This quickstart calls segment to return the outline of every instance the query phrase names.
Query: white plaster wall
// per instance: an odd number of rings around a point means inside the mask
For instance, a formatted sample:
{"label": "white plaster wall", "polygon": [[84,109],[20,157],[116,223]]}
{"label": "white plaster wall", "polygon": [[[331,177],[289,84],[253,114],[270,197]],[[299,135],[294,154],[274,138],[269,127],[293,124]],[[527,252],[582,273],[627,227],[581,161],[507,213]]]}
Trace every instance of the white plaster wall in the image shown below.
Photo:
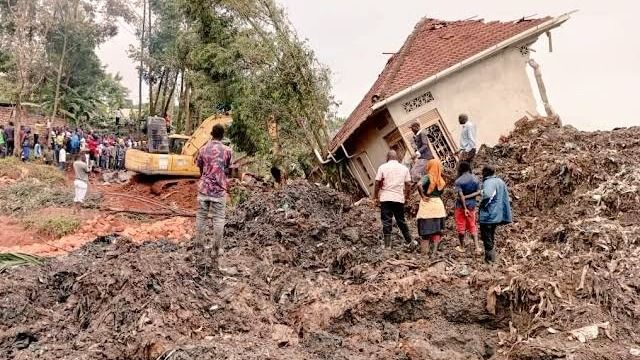
{"label": "white plaster wall", "polygon": [[[398,126],[410,121],[436,107],[458,146],[460,126],[457,119],[460,113],[467,113],[476,126],[479,144],[493,145],[497,143],[501,135],[507,135],[513,128],[513,123],[529,113],[537,115],[536,104],[531,83],[526,73],[528,57],[521,54],[518,48],[510,47],[491,57],[483,60],[406,96],[388,105],[388,110]],[[433,101],[409,113],[402,108],[403,103],[425,92],[430,90],[434,97]]]}
{"label": "white plaster wall", "polygon": [[[371,162],[372,168],[372,178],[374,178],[378,167],[383,164],[386,160],[387,153],[390,149],[384,138],[388,134],[394,130],[396,126],[392,119],[388,119],[388,124],[382,130],[378,130],[375,124],[376,119],[373,119],[370,123],[364,124],[362,133],[361,131],[358,136],[351,137],[350,142],[345,146],[349,149],[357,149],[348,155],[355,157],[349,161],[349,166],[353,172],[360,170],[355,161],[356,156],[366,152]],[[357,179],[363,189],[367,187],[372,194],[373,188],[364,185],[358,177]]]}

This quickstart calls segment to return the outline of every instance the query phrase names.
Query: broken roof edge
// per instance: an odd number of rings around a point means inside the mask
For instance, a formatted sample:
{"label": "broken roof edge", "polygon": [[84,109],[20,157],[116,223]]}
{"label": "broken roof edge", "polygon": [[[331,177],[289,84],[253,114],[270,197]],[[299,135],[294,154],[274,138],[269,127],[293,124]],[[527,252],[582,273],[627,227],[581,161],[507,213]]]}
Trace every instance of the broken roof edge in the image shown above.
{"label": "broken roof edge", "polygon": [[343,135],[340,141],[335,143],[331,142],[331,146],[328,150],[329,154],[333,154],[343,144],[351,137],[356,130],[362,126],[371,115],[376,113],[388,104],[401,98],[427,85],[451,74],[479,61],[491,56],[509,46],[545,32],[559,26],[563,23],[570,19],[570,15],[578,11],[575,10],[553,18],[547,21],[518,34],[453,65],[390,96],[374,104],[370,107],[365,119],[347,133]]}
{"label": "broken roof edge", "polygon": [[509,46],[545,32],[559,26],[568,20],[573,11],[551,19],[541,24],[531,28],[489,48],[482,51],[433,75],[390,96],[372,105],[370,110],[374,111],[379,109],[386,105],[407,95],[414,91],[464,68],[479,61],[491,56]]}

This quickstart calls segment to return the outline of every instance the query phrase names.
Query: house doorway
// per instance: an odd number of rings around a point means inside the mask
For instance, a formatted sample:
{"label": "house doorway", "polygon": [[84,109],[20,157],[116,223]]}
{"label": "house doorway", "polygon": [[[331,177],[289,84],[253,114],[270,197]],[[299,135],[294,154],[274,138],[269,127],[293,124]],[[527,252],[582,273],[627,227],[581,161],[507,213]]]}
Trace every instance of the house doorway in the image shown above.
{"label": "house doorway", "polygon": [[409,126],[414,122],[418,122],[422,130],[426,132],[430,142],[431,148],[433,152],[446,168],[455,169],[457,162],[455,155],[456,150],[456,146],[452,138],[437,109],[434,109],[417,118],[402,125],[399,129],[402,136],[410,145],[412,141],[413,134]]}
{"label": "house doorway", "polygon": [[365,190],[366,188],[369,196],[375,184],[375,176],[376,172],[370,159],[367,152],[362,152],[353,159],[353,163],[355,164],[356,172],[362,185]]}

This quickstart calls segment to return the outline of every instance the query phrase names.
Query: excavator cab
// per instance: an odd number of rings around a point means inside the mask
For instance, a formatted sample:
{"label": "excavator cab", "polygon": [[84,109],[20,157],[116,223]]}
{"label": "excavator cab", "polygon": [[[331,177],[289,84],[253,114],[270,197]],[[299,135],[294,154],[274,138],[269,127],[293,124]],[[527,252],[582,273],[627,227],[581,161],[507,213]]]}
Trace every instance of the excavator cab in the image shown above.
{"label": "excavator cab", "polygon": [[169,135],[169,153],[172,154],[182,154],[183,148],[190,138],[189,136],[178,134],[171,134],[173,135]]}

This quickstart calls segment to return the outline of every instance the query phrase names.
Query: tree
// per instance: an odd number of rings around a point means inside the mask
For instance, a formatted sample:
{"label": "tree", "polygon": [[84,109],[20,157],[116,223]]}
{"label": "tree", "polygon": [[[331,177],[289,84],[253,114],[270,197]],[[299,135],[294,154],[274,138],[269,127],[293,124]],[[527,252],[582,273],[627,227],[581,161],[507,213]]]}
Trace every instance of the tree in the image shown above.
{"label": "tree", "polygon": [[[23,102],[30,99],[36,89],[44,79],[46,64],[46,40],[52,25],[52,5],[49,1],[41,0],[11,0],[3,3],[0,12],[0,22],[4,23],[3,30],[0,34],[0,43],[10,57],[10,63],[7,74],[10,82],[15,84],[10,96],[16,105],[16,125],[19,129],[21,123],[22,107]],[[16,131],[15,143],[19,144],[19,132]],[[19,146],[16,146],[15,153],[19,154]]]}
{"label": "tree", "polygon": [[[119,0],[53,0],[54,12],[54,29],[50,34],[48,52],[50,62],[56,64],[53,100],[50,110],[51,118],[58,113],[58,107],[61,99],[60,88],[73,89],[72,78],[78,76],[77,66],[84,66],[84,59],[88,57],[90,61],[97,59],[94,53],[96,48],[105,41],[118,33],[117,20],[122,19],[129,23],[134,17],[127,1]],[[93,72],[94,77],[87,79],[94,82],[99,82],[105,76],[103,70]]]}

